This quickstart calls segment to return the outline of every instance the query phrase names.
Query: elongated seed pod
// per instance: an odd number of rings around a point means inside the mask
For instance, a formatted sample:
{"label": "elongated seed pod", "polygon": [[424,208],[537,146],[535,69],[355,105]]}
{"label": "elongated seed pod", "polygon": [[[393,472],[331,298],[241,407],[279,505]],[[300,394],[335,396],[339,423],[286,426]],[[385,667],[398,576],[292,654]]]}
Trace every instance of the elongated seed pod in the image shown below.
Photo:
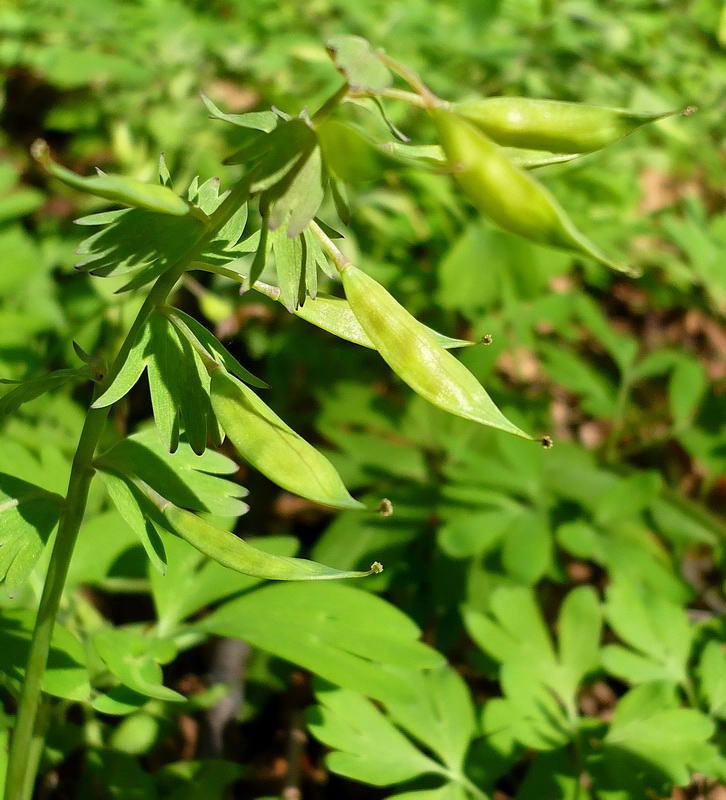
{"label": "elongated seed pod", "polygon": [[[346,299],[319,293],[314,299],[309,298],[292,313],[306,321],[343,339],[370,349],[375,349],[375,345],[362,328]],[[450,337],[426,327],[439,344],[446,349],[452,349],[471,346],[478,342]],[[276,288],[258,283],[253,287],[267,296],[279,301],[279,293]]]}
{"label": "elongated seed pod", "polygon": [[679,112],[675,111],[652,113],[633,112],[627,109],[606,107],[553,100],[534,99],[519,97],[490,97],[452,104],[451,110],[473,123],[498,144],[561,153],[588,153],[602,148],[630,134],[640,126]]}
{"label": "elongated seed pod", "polygon": [[580,252],[613,269],[632,274],[632,268],[612,261],[580,232],[550,192],[528,173],[511,163],[500,147],[473,125],[457,115],[443,109],[434,109],[432,112],[442,146],[450,163],[455,170],[454,177],[479,210],[502,228],[538,243]]}
{"label": "elongated seed pod", "polygon": [[504,416],[472,373],[448,351],[442,348],[430,333],[375,280],[354,266],[343,267],[342,278],[347,298],[358,320],[380,354],[398,376],[416,392],[433,404],[451,413],[528,439],[532,438]]}
{"label": "elongated seed pod", "polygon": [[169,188],[158,184],[149,184],[129,177],[102,173],[94,176],[83,177],[50,160],[47,144],[42,140],[36,140],[32,148],[32,154],[49,173],[71,187],[118,203],[126,206],[143,208],[160,213],[181,216],[189,213],[192,207]]}
{"label": "elongated seed pod", "polygon": [[374,562],[369,571],[342,571],[311,560],[275,555],[266,552],[255,547],[228,531],[215,527],[195,514],[169,504],[164,510],[164,515],[175,532],[195,548],[224,566],[244,574],[264,579],[300,581],[358,578],[382,572],[382,567],[379,562]]}
{"label": "elongated seed pod", "polygon": [[212,404],[217,419],[240,455],[253,466],[282,488],[318,503],[341,509],[365,509],[363,505],[350,495],[337,472],[328,459],[294,431],[250,389],[232,376],[219,369],[212,373],[210,389]]}

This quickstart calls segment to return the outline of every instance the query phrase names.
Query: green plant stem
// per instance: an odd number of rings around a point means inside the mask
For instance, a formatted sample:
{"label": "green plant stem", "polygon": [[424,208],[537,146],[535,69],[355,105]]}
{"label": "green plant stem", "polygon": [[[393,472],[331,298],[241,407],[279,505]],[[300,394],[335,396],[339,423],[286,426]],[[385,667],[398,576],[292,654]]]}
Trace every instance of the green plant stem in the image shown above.
{"label": "green plant stem", "polygon": [[[94,473],[93,459],[111,407],[98,409],[90,408],[87,413],[72,464],[67,494],[42,593],[29,650],[24,681],[19,700],[17,717],[11,741],[6,782],[5,800],[26,800],[26,786],[32,789],[38,765],[28,757],[37,733],[38,708],[41,701],[42,683],[48,657],[55,620],[75,543],[84,516],[90,484]],[[163,303],[191,261],[198,257],[219,230],[249,195],[249,185],[241,181],[209,219],[208,226],[200,235],[190,252],[172,265],[159,277],[146,298],[129,330],[103,386],[109,385],[124,363],[138,332],[156,307]]]}
{"label": "green plant stem", "polygon": [[378,57],[385,65],[404,80],[421,97],[421,106],[428,109],[449,105],[434,94],[415,71],[392,58],[383,52],[379,52]]}
{"label": "green plant stem", "polygon": [[346,81],[334,92],[312,116],[313,123],[317,125],[324,121],[338,106],[345,98],[348,93],[349,87]]}
{"label": "green plant stem", "polygon": [[351,262],[339,249],[316,222],[314,220],[309,223],[309,230],[317,237],[324,249],[330,257],[338,271],[342,273]]}

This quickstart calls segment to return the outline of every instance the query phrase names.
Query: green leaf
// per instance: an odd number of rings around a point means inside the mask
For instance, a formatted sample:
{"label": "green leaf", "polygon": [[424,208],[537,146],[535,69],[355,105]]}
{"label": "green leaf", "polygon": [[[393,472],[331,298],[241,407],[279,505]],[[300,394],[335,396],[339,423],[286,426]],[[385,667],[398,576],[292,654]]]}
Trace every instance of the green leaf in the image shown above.
{"label": "green leaf", "polygon": [[320,148],[314,145],[308,152],[304,151],[295,167],[284,180],[268,193],[271,203],[268,225],[271,230],[280,227],[286,228],[288,236],[292,238],[300,235],[317,213],[324,199],[324,193],[322,163]]}
{"label": "green leaf", "polygon": [[326,756],[326,763],[329,769],[350,778],[378,786],[386,786],[409,780],[422,774],[442,772],[441,766],[418,750],[371,702],[356,692],[347,689],[325,686],[315,692],[321,706],[311,711],[308,716],[308,726],[313,735],[334,750]]}
{"label": "green leaf", "polygon": [[700,680],[700,691],[708,706],[709,712],[712,716],[722,719],[726,719],[726,652],[722,643],[711,639],[704,648],[697,669]]}
{"label": "green leaf", "polygon": [[164,498],[176,505],[196,511],[205,511],[225,516],[239,516],[247,511],[247,506],[239,498],[246,496],[247,490],[238,484],[218,476],[236,472],[238,466],[221,454],[208,450],[201,456],[195,455],[187,443],[182,442],[175,454],[170,454],[159,444],[154,429],[147,429],[130,436],[115,445],[99,458],[99,466],[111,469],[133,478],[138,478]]}
{"label": "green leaf", "polygon": [[46,491],[38,486],[0,472],[0,580],[4,580],[7,593],[12,597],[27,580],[37,563],[52,532],[56,526],[63,506],[63,498]]}
{"label": "green leaf", "polygon": [[19,382],[14,381],[0,380],[0,384],[11,383],[9,384],[20,383],[17,387],[9,391],[0,398],[0,422],[4,417],[13,413],[23,404],[72,381],[88,380],[91,376],[88,367],[83,367],[76,369],[62,369]]}
{"label": "green leaf", "polygon": [[[583,587],[572,590],[565,599],[560,610],[558,648],[556,654],[540,609],[530,588],[504,586],[495,590],[490,598],[491,618],[471,608],[464,608],[464,622],[471,636],[482,649],[502,664],[502,676],[507,668],[510,684],[519,686],[522,698],[514,698],[505,687],[506,700],[521,705],[533,714],[530,706],[542,702],[575,713],[575,698],[580,682],[588,673],[596,668],[601,626],[601,617],[596,596],[589,588]],[[565,723],[558,711],[558,730]],[[555,735],[551,741],[561,741]]]}
{"label": "green leaf", "polygon": [[310,670],[331,682],[377,698],[411,700],[415,694],[408,682],[384,666],[390,665],[416,669],[436,667],[443,662],[440,655],[417,641],[420,631],[408,617],[389,603],[365,591],[330,582],[270,584],[224,604],[196,626],[209,633],[242,638],[261,648]]}
{"label": "green leaf", "polygon": [[169,188],[155,184],[147,184],[129,177],[102,173],[89,177],[82,177],[53,162],[49,157],[47,143],[37,139],[32,148],[33,155],[49,173],[71,187],[124,205],[148,210],[157,213],[178,216],[183,216],[189,213],[189,205]]}
{"label": "green leaf", "polygon": [[[643,684],[633,689],[621,699],[616,708],[605,741],[606,753],[610,762],[610,770],[616,771],[619,766],[617,756],[619,752],[641,758],[643,762],[657,768],[675,784],[681,786],[688,784],[690,780],[690,765],[699,757],[702,747],[714,732],[714,724],[703,714],[693,709],[663,707],[663,692],[660,684]],[[636,776],[630,773],[626,785]]]}
{"label": "green leaf", "polygon": [[[89,699],[90,690],[85,651],[82,643],[63,625],[56,623],[53,632],[47,667],[44,673],[42,687],[44,691],[54,696],[76,701],[85,701]],[[0,621],[0,669],[6,677],[18,682],[22,681],[28,656],[31,637],[35,622],[35,613],[27,610],[11,609],[4,609]]]}
{"label": "green leaf", "polygon": [[642,586],[628,580],[618,580],[610,586],[607,593],[606,614],[608,622],[618,636],[633,649],[629,650],[619,645],[607,645],[602,652],[602,662],[606,670],[630,683],[658,680],[685,681],[693,633],[685,613],[681,607],[661,594],[645,592]]}
{"label": "green leaf", "polygon": [[168,322],[160,314],[152,314],[149,323],[151,342],[151,351],[148,363],[148,377],[152,407],[157,433],[166,450],[172,453],[177,450],[179,442],[179,409],[175,401],[176,387],[176,359],[177,351]]}
{"label": "green leaf", "polygon": [[421,672],[410,672],[406,675],[416,695],[416,701],[406,703],[387,701],[386,705],[388,712],[395,723],[437,755],[450,770],[461,773],[469,745],[476,729],[474,710],[467,686],[457,671],[447,665],[442,667]]}
{"label": "green leaf", "polygon": [[552,539],[547,516],[534,511],[525,511],[512,519],[512,524],[504,534],[502,549],[502,562],[505,569],[513,578],[524,583],[532,584],[538,581],[550,567],[552,558]]}
{"label": "green leaf", "polygon": [[182,321],[196,338],[200,345],[204,347],[219,364],[242,381],[259,388],[269,388],[268,384],[255,376],[241,365],[237,359],[227,350],[217,338],[195,319],[179,309],[170,307],[164,311]]}
{"label": "green leaf", "polygon": [[125,686],[139,693],[162,701],[177,702],[185,700],[184,696],[175,691],[164,686],[160,663],[166,663],[176,657],[176,649],[170,642],[151,638],[130,630],[118,628],[102,628],[94,633],[92,639],[94,649],[112,674]]}
{"label": "green leaf", "polygon": [[125,360],[110,384],[99,398],[92,403],[92,408],[101,408],[111,405],[125,396],[135,385],[143,374],[149,359],[151,338],[150,327],[148,323],[143,325],[139,331]]}
{"label": "green leaf", "polygon": [[155,775],[156,782],[165,800],[191,800],[195,796],[202,797],[206,800],[223,800],[228,796],[227,787],[245,774],[245,767],[233,762],[220,759],[209,759],[207,760],[186,760],[164,765]]}
{"label": "green leaf", "polygon": [[381,61],[368,42],[360,36],[340,35],[331,38],[327,41],[326,46],[338,70],[344,77],[351,88],[357,90],[375,93],[389,87],[393,81],[388,69]]}
{"label": "green leaf", "polygon": [[163,575],[166,569],[166,559],[163,544],[151,521],[155,508],[129,480],[107,471],[99,470],[99,474],[114,505],[124,520],[133,531],[140,541],[149,559],[155,568]]}
{"label": "green leaf", "polygon": [[668,386],[668,399],[673,423],[676,428],[683,428],[689,425],[699,406],[707,387],[707,378],[703,366],[693,357],[678,359],[671,374]]}
{"label": "green leaf", "polygon": [[275,266],[280,292],[280,300],[291,314],[305,301],[306,293],[302,245],[300,238],[290,238],[284,226],[271,231],[269,235],[275,259]]}
{"label": "green leaf", "polygon": [[141,286],[153,280],[191,249],[202,231],[201,223],[195,218],[181,218],[142,209],[125,209],[120,211],[97,214],[82,218],[78,221],[85,226],[92,226],[100,228],[81,243],[77,252],[83,257],[75,264],[76,268],[100,277],[129,276],[133,286]]}
{"label": "green leaf", "polygon": [[200,93],[201,99],[208,110],[211,118],[228,122],[240,127],[253,129],[263,131],[267,133],[271,132],[276,126],[279,119],[278,115],[272,111],[256,112],[250,112],[243,114],[230,114],[223,112],[215,105],[211,99],[202,93]]}

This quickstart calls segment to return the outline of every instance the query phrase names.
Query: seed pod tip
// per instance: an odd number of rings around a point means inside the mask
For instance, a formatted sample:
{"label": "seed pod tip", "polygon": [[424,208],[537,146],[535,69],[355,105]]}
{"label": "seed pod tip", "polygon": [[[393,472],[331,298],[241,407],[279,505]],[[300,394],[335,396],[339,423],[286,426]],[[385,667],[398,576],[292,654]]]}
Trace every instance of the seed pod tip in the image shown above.
{"label": "seed pod tip", "polygon": [[383,565],[380,562],[376,561],[371,564],[370,569],[370,574],[378,574],[382,573],[384,569]]}
{"label": "seed pod tip", "polygon": [[481,343],[485,345],[489,345],[493,343],[493,337],[492,335],[487,333],[481,337]]}
{"label": "seed pod tip", "polygon": [[378,509],[379,514],[384,517],[390,517],[393,513],[393,503],[387,498],[383,498],[380,502]]}
{"label": "seed pod tip", "polygon": [[698,106],[692,104],[687,106],[682,110],[681,115],[684,116],[690,116],[698,111]]}
{"label": "seed pod tip", "polygon": [[541,436],[540,443],[544,449],[551,449],[554,445],[552,437],[548,435]]}

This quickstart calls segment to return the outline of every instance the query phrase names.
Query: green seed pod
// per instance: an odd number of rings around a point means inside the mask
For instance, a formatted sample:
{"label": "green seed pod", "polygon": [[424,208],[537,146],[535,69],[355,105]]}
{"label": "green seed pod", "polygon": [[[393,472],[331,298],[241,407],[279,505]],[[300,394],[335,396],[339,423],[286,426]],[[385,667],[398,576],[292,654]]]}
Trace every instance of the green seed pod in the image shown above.
{"label": "green seed pod", "polygon": [[383,570],[379,562],[374,562],[369,571],[342,571],[311,560],[275,555],[262,551],[228,531],[215,527],[191,512],[169,505],[164,510],[165,517],[175,532],[198,550],[222,565],[247,575],[269,580],[322,580],[365,577]]}
{"label": "green seed pod", "polygon": [[[309,297],[293,313],[306,321],[343,339],[370,349],[375,349],[375,346],[361,326],[346,299],[319,293],[314,299]],[[467,347],[477,343],[473,341],[460,339],[447,336],[427,327],[426,328],[442,347],[449,349]],[[281,302],[278,288],[257,282],[253,287],[258,291],[273,299]]]}
{"label": "green seed pod", "polygon": [[342,272],[343,283],[349,303],[361,325],[385,361],[413,390],[433,404],[451,413],[528,439],[532,438],[512,423],[503,415],[471,372],[449,352],[441,347],[428,330],[411,315],[375,280],[352,265],[347,265]]}
{"label": "green seed pod", "polygon": [[502,149],[477,128],[459,116],[443,109],[434,109],[432,112],[442,146],[450,163],[455,168],[454,177],[480,211],[503,229],[542,244],[580,252],[613,269],[632,274],[632,268],[614,262],[608,258],[578,230],[552,194],[529,174],[515,165],[507,158]]}
{"label": "green seed pod", "polygon": [[295,432],[250,389],[233,377],[219,369],[212,373],[210,391],[213,408],[218,421],[241,456],[280,487],[318,503],[340,509],[359,510],[366,508],[351,496],[330,461]]}
{"label": "green seed pod", "polygon": [[181,216],[190,213],[191,206],[167,187],[155,184],[148,184],[129,177],[102,173],[94,176],[82,177],[50,160],[47,144],[42,140],[36,140],[32,148],[32,154],[45,170],[72,188],[98,196],[126,206],[142,208],[159,213]]}
{"label": "green seed pod", "polygon": [[642,125],[679,112],[640,113],[620,108],[604,107],[553,100],[546,100],[517,97],[490,97],[452,104],[451,110],[468,120],[499,144],[503,145],[562,153],[588,153],[602,148],[628,135]]}

